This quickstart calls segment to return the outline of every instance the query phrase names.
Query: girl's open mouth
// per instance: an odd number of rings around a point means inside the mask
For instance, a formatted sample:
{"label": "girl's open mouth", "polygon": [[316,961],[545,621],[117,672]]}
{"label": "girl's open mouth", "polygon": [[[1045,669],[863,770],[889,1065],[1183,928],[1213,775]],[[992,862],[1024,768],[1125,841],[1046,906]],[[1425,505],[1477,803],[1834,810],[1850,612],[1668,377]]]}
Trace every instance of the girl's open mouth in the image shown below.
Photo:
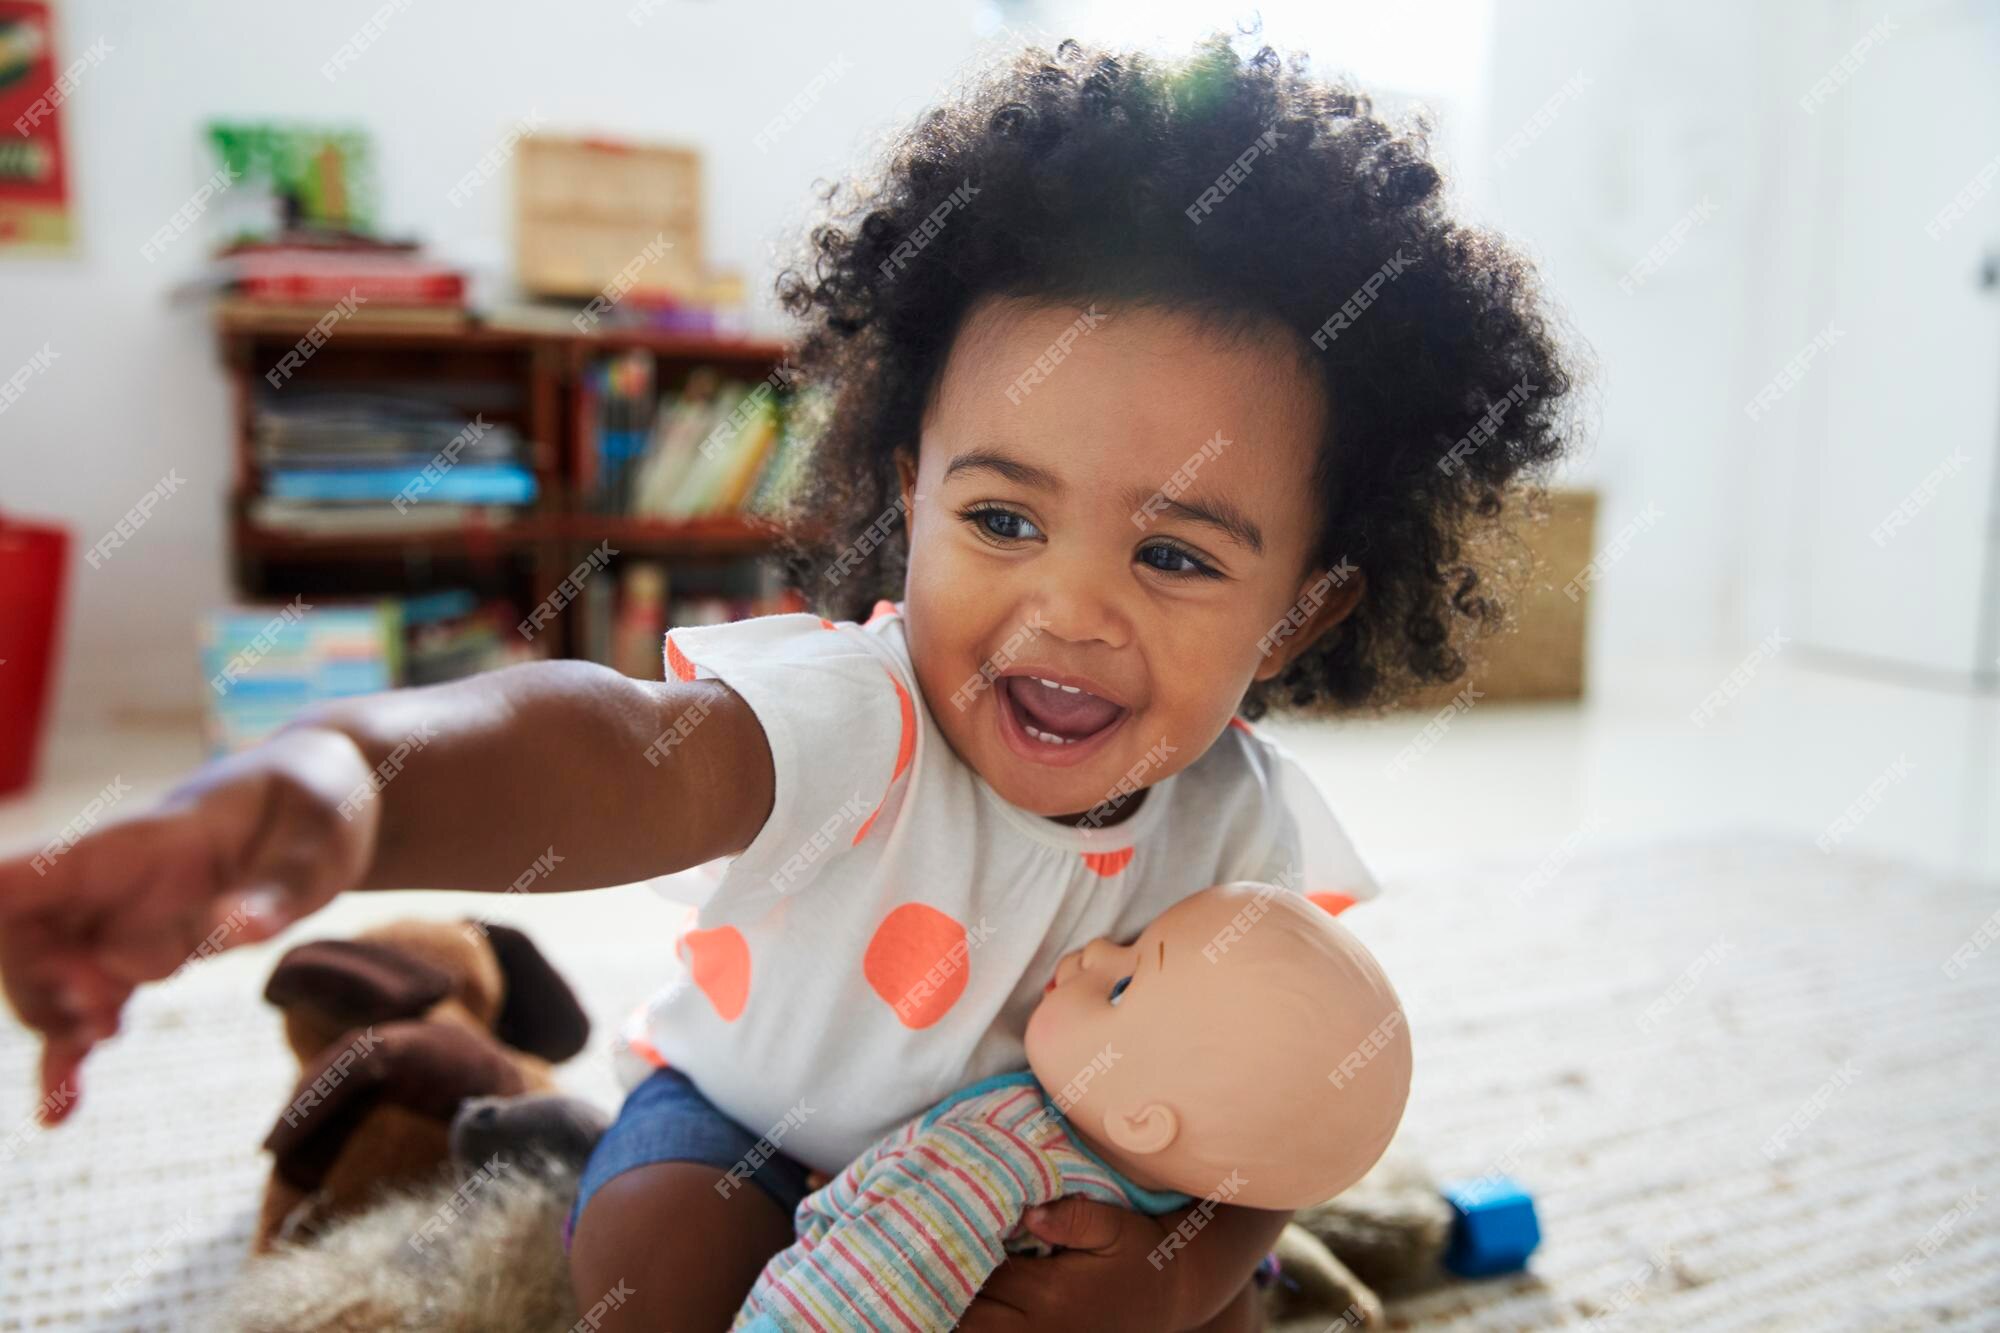
{"label": "girl's open mouth", "polygon": [[1121,727],[1131,710],[1069,682],[1025,673],[1000,677],[995,685],[1002,736],[1015,752],[1037,763],[1064,766],[1079,762],[1097,749]]}

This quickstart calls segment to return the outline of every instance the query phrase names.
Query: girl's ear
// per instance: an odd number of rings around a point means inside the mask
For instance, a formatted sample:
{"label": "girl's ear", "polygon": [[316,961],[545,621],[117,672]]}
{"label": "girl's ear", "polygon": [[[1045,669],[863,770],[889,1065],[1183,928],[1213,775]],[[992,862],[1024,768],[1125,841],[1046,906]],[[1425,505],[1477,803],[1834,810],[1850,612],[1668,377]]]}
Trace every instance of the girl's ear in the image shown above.
{"label": "girl's ear", "polygon": [[1121,1151],[1137,1156],[1146,1156],[1162,1151],[1173,1143],[1178,1136],[1178,1116],[1171,1108],[1161,1103],[1146,1103],[1135,1115],[1114,1109],[1105,1113],[1104,1124],[1106,1138]]}
{"label": "girl's ear", "polygon": [[1357,568],[1343,561],[1338,567],[1312,571],[1302,583],[1298,598],[1260,644],[1264,656],[1252,676],[1256,681],[1267,681],[1279,675],[1309,647],[1351,614],[1365,593],[1365,575]]}
{"label": "girl's ear", "polygon": [[907,451],[899,451],[896,455],[896,463],[900,484],[900,488],[906,516],[910,511],[914,502],[914,488],[917,475],[917,459]]}

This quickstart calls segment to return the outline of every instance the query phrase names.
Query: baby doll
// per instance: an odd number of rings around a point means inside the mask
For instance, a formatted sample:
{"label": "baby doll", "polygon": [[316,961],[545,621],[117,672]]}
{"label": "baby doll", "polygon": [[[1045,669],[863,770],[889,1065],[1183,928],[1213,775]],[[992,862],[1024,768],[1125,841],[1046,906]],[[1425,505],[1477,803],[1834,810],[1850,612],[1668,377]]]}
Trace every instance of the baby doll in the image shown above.
{"label": "baby doll", "polygon": [[[796,1210],[797,1241],[768,1263],[736,1321],[739,1330],[953,1327],[1006,1253],[1033,1247],[1022,1221],[1028,1209],[1072,1193],[1158,1215],[1200,1198],[1256,1208],[1290,1209],[1322,1202],[1356,1182],[1379,1159],[1403,1115],[1412,1061],[1400,1003],[1376,962],[1352,934],[1304,897],[1245,882],[1205,889],[1164,912],[1129,946],[1098,939],[1062,958],[1026,1029],[1028,1070],[995,1076],[963,1090],[879,1141]],[[1160,1271],[1187,1241],[1185,1224],[1148,1256]]]}

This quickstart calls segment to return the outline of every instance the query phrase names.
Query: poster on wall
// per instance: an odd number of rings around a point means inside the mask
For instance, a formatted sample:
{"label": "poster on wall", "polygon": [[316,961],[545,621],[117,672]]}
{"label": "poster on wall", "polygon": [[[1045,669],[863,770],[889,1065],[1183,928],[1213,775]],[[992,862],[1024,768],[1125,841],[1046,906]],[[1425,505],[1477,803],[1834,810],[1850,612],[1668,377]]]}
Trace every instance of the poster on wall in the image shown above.
{"label": "poster on wall", "polygon": [[54,5],[47,0],[0,0],[0,253],[21,250],[66,250],[74,239],[72,204],[62,136],[63,104],[107,48],[101,43],[66,67],[57,63]]}

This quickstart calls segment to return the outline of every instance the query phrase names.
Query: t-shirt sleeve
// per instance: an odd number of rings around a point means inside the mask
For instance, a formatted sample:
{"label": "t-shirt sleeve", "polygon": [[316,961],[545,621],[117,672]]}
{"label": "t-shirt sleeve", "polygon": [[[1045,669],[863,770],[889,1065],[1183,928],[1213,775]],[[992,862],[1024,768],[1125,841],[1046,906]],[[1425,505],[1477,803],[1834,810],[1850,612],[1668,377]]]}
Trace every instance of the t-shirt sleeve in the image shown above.
{"label": "t-shirt sleeve", "polygon": [[1285,747],[1260,736],[1250,744],[1269,791],[1270,834],[1263,864],[1244,877],[1294,889],[1336,913],[1353,903],[1379,897],[1380,887],[1312,778]]}
{"label": "t-shirt sleeve", "polygon": [[909,770],[917,740],[914,682],[905,661],[884,637],[847,622],[837,624],[809,614],[785,614],[713,626],[676,628],[665,637],[667,673],[678,680],[717,679],[746,701],[764,731],[775,771],[773,808],[751,845],[726,864],[715,890],[700,908],[701,927],[752,922],[790,894],[807,891],[827,864],[864,843]]}

